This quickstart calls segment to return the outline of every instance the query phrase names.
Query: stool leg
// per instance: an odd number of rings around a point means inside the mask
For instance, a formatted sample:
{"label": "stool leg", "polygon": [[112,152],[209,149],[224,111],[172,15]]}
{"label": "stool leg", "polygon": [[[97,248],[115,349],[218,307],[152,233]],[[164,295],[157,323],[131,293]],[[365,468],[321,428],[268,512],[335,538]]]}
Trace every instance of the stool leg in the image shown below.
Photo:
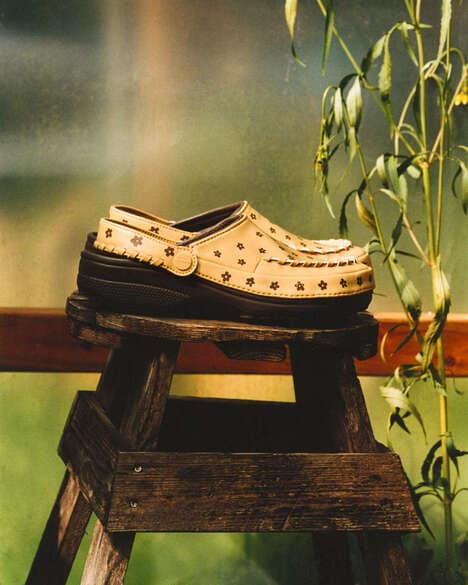
{"label": "stool leg", "polygon": [[[319,365],[314,352],[309,350],[309,346],[305,344],[292,344],[290,348],[292,370],[296,402],[298,406],[303,427],[308,428],[313,435],[315,444],[322,450],[332,451],[334,447],[326,412],[329,406],[325,402],[328,398],[326,393],[322,396],[318,396],[317,391],[318,384],[323,384],[324,380],[318,380],[316,369]],[[316,553],[318,575],[320,585],[353,585],[353,579],[347,539],[346,534],[336,532],[334,533],[315,533],[314,538],[314,545]]]}
{"label": "stool leg", "polygon": [[[71,472],[67,471],[45,528],[25,585],[64,585],[67,579],[91,514],[91,508],[81,493],[77,482]],[[120,422],[128,388],[135,376],[133,366],[138,364],[132,362],[134,355],[125,348],[111,351],[104,370],[101,376],[97,390],[98,397],[113,421]]]}
{"label": "stool leg", "polygon": [[124,582],[125,577],[135,536],[135,533],[110,533],[106,532],[101,522],[98,519],[93,534],[92,541],[81,580],[81,585],[116,585]]}
{"label": "stool leg", "polygon": [[78,549],[91,514],[91,508],[81,493],[77,482],[72,473],[67,469],[55,503],[50,515],[28,576],[25,585],[65,585]]}
{"label": "stool leg", "polygon": [[[119,427],[121,434],[127,438],[136,449],[147,449],[156,447],[160,428],[169,392],[180,343],[165,341],[148,340],[129,340],[122,356],[126,365],[119,364],[119,370],[128,383],[125,402],[119,401],[122,406],[119,415],[120,421],[112,420]],[[135,534],[134,532],[109,534],[98,519],[95,527],[91,545],[82,577],[81,585],[119,585],[124,582]],[[105,408],[107,398],[113,391],[106,381],[98,387],[98,397]]]}
{"label": "stool leg", "polygon": [[[380,449],[373,435],[364,399],[351,355],[322,350],[317,350],[305,344],[291,346],[291,356],[293,371],[295,375],[296,397],[312,415],[312,409],[320,410],[322,429],[327,429],[333,446],[338,450],[349,452],[376,452]],[[362,539],[369,582],[376,585],[388,585],[397,583],[401,585],[411,585],[412,581],[410,570],[399,535],[395,533],[362,535]]]}

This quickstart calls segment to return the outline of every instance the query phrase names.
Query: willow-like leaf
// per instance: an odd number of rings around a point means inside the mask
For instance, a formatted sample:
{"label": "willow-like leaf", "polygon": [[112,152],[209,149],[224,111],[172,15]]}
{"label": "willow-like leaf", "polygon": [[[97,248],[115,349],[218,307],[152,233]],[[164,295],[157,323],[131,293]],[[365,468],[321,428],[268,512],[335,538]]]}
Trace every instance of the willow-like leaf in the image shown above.
{"label": "willow-like leaf", "polygon": [[398,410],[390,414],[389,423],[389,429],[390,431],[394,424],[396,424],[404,431],[408,434],[412,434],[408,428],[405,423],[404,418],[408,415],[401,416]]}
{"label": "willow-like leaf", "polygon": [[441,16],[440,31],[438,51],[437,57],[437,61],[441,61],[443,57],[445,51],[445,47],[450,29],[450,25],[452,13],[452,4],[451,0],[442,0],[441,5]]}
{"label": "willow-like leaf", "polygon": [[376,166],[379,178],[384,188],[388,188],[389,184],[387,178],[387,174],[385,162],[385,156],[386,155],[382,154],[377,158],[376,165]]}
{"label": "willow-like leaf", "polygon": [[401,236],[403,224],[403,212],[401,212],[395,225],[392,231],[391,238],[390,246],[388,251],[385,257],[383,262],[385,263],[390,255],[394,250]]}
{"label": "willow-like leaf", "polygon": [[431,536],[431,537],[435,539],[434,534],[429,525],[425,517],[420,505],[420,501],[424,496],[431,495],[435,498],[440,499],[437,493],[431,490],[426,491],[417,493],[411,488],[411,491],[414,507],[419,520],[423,526],[428,532]]}
{"label": "willow-like leaf", "polygon": [[353,194],[357,193],[356,189],[354,189],[346,195],[343,201],[340,212],[339,223],[339,232],[341,237],[347,238],[349,234],[348,228],[348,224],[346,212],[346,208],[349,201]]}
{"label": "willow-like leaf", "polygon": [[428,483],[430,482],[429,477],[430,469],[434,460],[436,452],[441,446],[441,440],[439,440],[432,445],[427,454],[423,462],[421,469],[421,475],[424,482]]}
{"label": "willow-like leaf", "polygon": [[390,39],[390,35],[388,32],[385,36],[383,45],[384,51],[384,55],[382,65],[380,69],[379,74],[378,84],[381,97],[384,102],[389,101],[389,97],[392,81],[391,72],[392,66],[390,50],[389,43]]}
{"label": "willow-like leaf", "polygon": [[389,328],[383,335],[381,340],[379,349],[379,353],[381,360],[385,363],[387,363],[387,360],[385,350],[386,344],[389,337],[394,331],[401,327],[406,326],[402,323],[398,323]]}
{"label": "willow-like leaf", "polygon": [[412,62],[418,67],[418,63],[417,58],[411,45],[409,39],[408,30],[414,30],[414,26],[406,22],[402,22],[399,28],[401,33],[404,45],[407,53]]}
{"label": "willow-like leaf", "polygon": [[391,188],[395,194],[399,195],[400,189],[399,177],[398,168],[398,160],[394,155],[390,155],[387,160],[387,174]]}
{"label": "willow-like leaf", "polygon": [[420,256],[419,256],[416,254],[400,249],[396,249],[395,252],[398,255],[400,255],[418,260],[420,260]]}
{"label": "willow-like leaf", "polygon": [[414,321],[418,321],[421,313],[421,297],[413,282],[409,278],[403,267],[396,258],[394,250],[389,256],[388,261],[401,301],[405,308],[411,316]]}
{"label": "willow-like leaf", "polygon": [[333,0],[329,0],[326,8],[326,12],[325,27],[321,69],[322,69],[322,75],[325,75],[326,66],[328,59],[329,52],[333,35],[334,19],[334,15]]}
{"label": "willow-like leaf", "polygon": [[410,164],[407,169],[407,172],[410,177],[416,180],[420,178],[421,176],[421,170],[417,167],[414,165]]}
{"label": "willow-like leaf", "polygon": [[377,230],[376,225],[375,218],[372,212],[363,203],[359,194],[357,194],[355,200],[356,207],[358,216],[362,223],[372,230],[374,234],[377,234]]}
{"label": "willow-like leaf", "polygon": [[446,438],[447,449],[449,457],[453,464],[457,472],[457,477],[460,473],[458,459],[467,455],[468,455],[468,451],[463,451],[456,448],[453,438],[449,433]]}
{"label": "willow-like leaf", "polygon": [[408,395],[404,393],[400,388],[389,386],[381,387],[381,393],[384,398],[393,409],[399,408],[405,411],[409,411],[415,417],[422,429],[424,435],[426,438],[426,432],[424,423],[421,415],[415,404],[410,399]]}
{"label": "willow-like leaf", "polygon": [[293,56],[297,63],[304,67],[305,67],[305,63],[298,57],[295,46],[294,42],[295,32],[295,26],[297,14],[297,8],[298,0],[285,0],[285,17],[289,32],[291,40],[291,51]]}
{"label": "willow-like leaf", "polygon": [[425,371],[431,362],[436,343],[442,333],[450,307],[451,302],[450,295],[450,289],[445,275],[440,266],[440,258],[438,258],[435,265],[432,269],[433,277],[434,313],[434,317],[429,326],[424,336],[423,350],[422,355],[422,366]]}
{"label": "willow-like leaf", "polygon": [[397,353],[411,340],[417,330],[418,326],[418,323],[415,323],[411,328],[407,335],[402,339],[393,351],[392,354],[393,355]]}
{"label": "willow-like leaf", "polygon": [[349,157],[350,163],[354,158],[357,151],[357,146],[356,127],[349,127],[346,132],[345,147],[349,152]]}
{"label": "willow-like leaf", "polygon": [[370,48],[361,63],[361,69],[364,75],[366,75],[370,69],[372,65],[380,56],[382,52],[384,45],[386,35],[384,35],[376,41]]}
{"label": "willow-like leaf", "polygon": [[342,92],[340,87],[338,87],[335,92],[333,100],[333,107],[334,119],[336,126],[337,133],[341,128],[343,121],[343,105]]}
{"label": "willow-like leaf", "polygon": [[354,80],[349,90],[345,99],[346,107],[348,114],[349,125],[357,130],[359,127],[361,119],[362,107],[362,100],[361,87],[360,80],[358,76],[354,76]]}
{"label": "willow-like leaf", "polygon": [[[453,177],[451,186],[453,195],[461,201],[462,206],[464,214],[467,215],[468,213],[468,169],[466,165],[462,160],[458,159],[457,163],[459,167]],[[458,191],[458,183],[460,187],[460,191]]]}
{"label": "willow-like leaf", "polygon": [[439,486],[441,481],[441,475],[443,460],[442,456],[438,456],[435,460],[433,465],[432,468],[432,485],[435,487]]}

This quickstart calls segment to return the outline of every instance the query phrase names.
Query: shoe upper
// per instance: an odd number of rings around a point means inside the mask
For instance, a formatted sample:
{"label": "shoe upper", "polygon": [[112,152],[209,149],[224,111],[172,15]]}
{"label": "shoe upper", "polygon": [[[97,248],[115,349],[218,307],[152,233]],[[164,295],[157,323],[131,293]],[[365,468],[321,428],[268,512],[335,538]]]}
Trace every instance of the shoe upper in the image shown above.
{"label": "shoe upper", "polygon": [[143,230],[158,234],[169,239],[175,239],[179,237],[184,241],[192,238],[208,224],[227,218],[233,215],[247,215],[254,224],[272,238],[295,252],[301,252],[311,256],[326,256],[328,261],[332,264],[342,261],[343,258],[370,265],[370,260],[367,251],[357,246],[353,245],[351,241],[346,239],[334,239],[318,240],[302,238],[269,221],[266,217],[257,211],[246,201],[242,201],[211,210],[178,222],[169,221],[144,211],[129,206],[115,205],[111,206],[109,217],[126,224],[137,227]]}
{"label": "shoe upper", "polygon": [[94,247],[99,249],[163,268],[172,273],[182,277],[194,274],[203,279],[232,289],[266,297],[298,299],[347,296],[370,291],[374,288],[372,268],[347,256],[319,254],[311,256],[290,247],[272,237],[271,230],[266,231],[251,215],[256,213],[244,205],[241,209],[232,206],[211,212],[211,218],[206,214],[175,224],[129,208],[113,209],[113,218],[101,219]]}

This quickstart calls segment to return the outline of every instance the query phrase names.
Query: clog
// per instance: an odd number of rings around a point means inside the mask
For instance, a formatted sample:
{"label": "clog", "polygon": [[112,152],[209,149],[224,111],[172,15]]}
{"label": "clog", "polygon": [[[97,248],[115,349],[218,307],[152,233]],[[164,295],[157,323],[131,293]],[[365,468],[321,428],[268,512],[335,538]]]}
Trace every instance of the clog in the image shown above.
{"label": "clog", "polygon": [[[178,224],[162,223],[157,226],[154,219],[142,229],[121,215],[119,219],[104,218],[100,220],[97,235],[90,235],[81,259],[78,280],[79,289],[100,299],[110,306],[141,313],[224,318],[263,318],[279,321],[292,316],[307,318],[319,314],[343,314],[365,309],[370,302],[374,285],[372,268],[351,258],[337,257],[335,262],[325,253],[314,256],[289,248],[260,227],[248,213],[231,211],[227,215],[225,207],[222,212],[199,216]],[[142,214],[140,221],[149,220]]]}
{"label": "clog", "polygon": [[247,215],[255,225],[280,243],[289,248],[294,252],[299,251],[309,255],[326,257],[326,261],[332,264],[345,260],[351,260],[370,265],[369,255],[363,248],[353,245],[351,241],[346,239],[326,239],[312,240],[300,237],[271,222],[267,218],[257,211],[246,201],[242,201],[211,210],[177,222],[169,221],[142,210],[128,206],[120,205],[112,205],[108,217],[129,225],[172,239],[179,237],[186,239],[190,238],[205,225],[210,225],[215,221],[219,221],[233,215]]}

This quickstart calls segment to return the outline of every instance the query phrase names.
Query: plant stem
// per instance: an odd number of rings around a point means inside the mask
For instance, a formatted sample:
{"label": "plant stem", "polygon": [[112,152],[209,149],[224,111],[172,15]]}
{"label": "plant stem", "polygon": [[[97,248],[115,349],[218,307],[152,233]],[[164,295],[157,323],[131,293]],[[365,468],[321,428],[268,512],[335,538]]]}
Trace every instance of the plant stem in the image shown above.
{"label": "plant stem", "polygon": [[403,222],[406,228],[408,233],[412,240],[416,248],[427,266],[431,267],[431,262],[426,253],[422,247],[414,231],[413,227],[410,222],[406,213],[403,213]]}
{"label": "plant stem", "polygon": [[443,108],[441,123],[441,137],[439,147],[438,169],[437,190],[437,211],[436,222],[435,247],[435,255],[438,256],[440,250],[441,232],[443,201],[443,191],[445,159],[445,144],[444,146],[445,138],[445,112]]}
{"label": "plant stem", "polygon": [[[453,529],[451,497],[450,459],[448,454],[447,439],[449,431],[448,422],[448,402],[446,396],[440,395],[439,400],[439,415],[441,438],[442,468],[441,477],[444,481],[444,495],[443,500],[444,508],[445,546],[446,565],[450,572],[453,566]],[[437,305],[436,292],[436,285],[437,276],[436,271],[440,270],[438,263],[438,243],[434,231],[434,223],[431,188],[429,169],[430,162],[428,158],[422,163],[422,175],[428,239],[429,256],[431,261],[432,291],[435,306]],[[415,20],[414,20],[418,58],[419,78],[419,105],[421,120],[421,135],[423,150],[427,158],[428,150],[426,108],[426,81],[424,72],[425,60],[420,22],[421,0],[416,0]],[[445,386],[445,366],[442,336],[437,340],[438,366],[443,386]],[[438,235],[440,231],[440,223],[442,208],[441,204],[443,172],[439,166],[438,217]],[[444,111],[439,134],[439,143],[444,145],[445,113]],[[439,165],[444,165],[442,160]]]}
{"label": "plant stem", "polygon": [[[448,401],[446,395],[439,395],[439,416],[441,443],[442,463],[442,477],[446,479],[446,484],[444,487],[444,495],[443,499],[444,511],[445,544],[446,562],[449,569],[453,567],[454,554],[452,508],[451,485],[450,460],[448,449],[447,440],[449,436],[448,407]],[[444,387],[446,386],[443,336],[437,340],[438,365],[439,374]]]}

